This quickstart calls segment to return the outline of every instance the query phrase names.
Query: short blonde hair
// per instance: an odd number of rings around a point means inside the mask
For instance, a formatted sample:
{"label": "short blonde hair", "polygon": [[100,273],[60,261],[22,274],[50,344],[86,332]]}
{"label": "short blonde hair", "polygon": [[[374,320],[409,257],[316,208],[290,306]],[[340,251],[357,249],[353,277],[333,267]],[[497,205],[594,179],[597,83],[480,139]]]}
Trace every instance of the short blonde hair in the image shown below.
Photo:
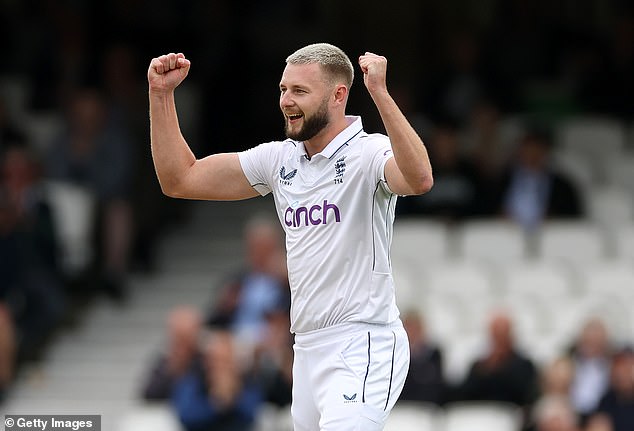
{"label": "short blonde hair", "polygon": [[336,81],[338,80],[350,88],[354,78],[354,70],[351,62],[347,55],[339,48],[333,45],[326,43],[315,43],[299,49],[287,57],[286,63],[295,65],[304,64],[319,64],[324,70],[328,76],[329,81]]}

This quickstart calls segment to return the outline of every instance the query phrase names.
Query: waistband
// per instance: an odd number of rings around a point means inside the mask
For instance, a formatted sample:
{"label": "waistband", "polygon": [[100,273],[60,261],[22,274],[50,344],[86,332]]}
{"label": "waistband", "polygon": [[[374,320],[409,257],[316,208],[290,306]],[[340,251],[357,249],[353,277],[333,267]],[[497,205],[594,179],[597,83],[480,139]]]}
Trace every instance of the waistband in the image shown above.
{"label": "waistband", "polygon": [[296,333],[294,339],[296,344],[303,347],[313,346],[339,340],[343,337],[349,336],[359,332],[386,329],[386,330],[393,329],[403,328],[402,322],[399,318],[388,324],[360,322],[346,322],[327,327],[300,333]]}

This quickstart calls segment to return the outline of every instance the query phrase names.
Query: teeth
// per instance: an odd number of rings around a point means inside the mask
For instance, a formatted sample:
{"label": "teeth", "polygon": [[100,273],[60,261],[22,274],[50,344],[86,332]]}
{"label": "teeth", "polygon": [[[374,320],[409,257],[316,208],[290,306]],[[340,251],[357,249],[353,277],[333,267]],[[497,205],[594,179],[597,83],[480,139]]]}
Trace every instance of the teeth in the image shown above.
{"label": "teeth", "polygon": [[291,119],[296,119],[302,117],[302,114],[287,114],[287,116]]}

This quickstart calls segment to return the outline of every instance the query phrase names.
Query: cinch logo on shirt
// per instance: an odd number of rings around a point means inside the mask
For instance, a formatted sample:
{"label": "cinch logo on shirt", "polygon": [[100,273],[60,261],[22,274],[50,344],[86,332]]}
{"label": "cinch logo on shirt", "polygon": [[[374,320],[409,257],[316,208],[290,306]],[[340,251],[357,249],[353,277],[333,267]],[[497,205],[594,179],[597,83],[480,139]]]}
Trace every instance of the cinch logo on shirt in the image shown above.
{"label": "cinch logo on shirt", "polygon": [[288,207],[284,214],[284,221],[287,226],[292,227],[308,226],[311,225],[327,224],[328,217],[329,213],[333,214],[336,223],[340,222],[340,211],[337,205],[328,203],[328,201],[324,200],[322,205],[312,205],[310,208],[303,206],[295,208]]}

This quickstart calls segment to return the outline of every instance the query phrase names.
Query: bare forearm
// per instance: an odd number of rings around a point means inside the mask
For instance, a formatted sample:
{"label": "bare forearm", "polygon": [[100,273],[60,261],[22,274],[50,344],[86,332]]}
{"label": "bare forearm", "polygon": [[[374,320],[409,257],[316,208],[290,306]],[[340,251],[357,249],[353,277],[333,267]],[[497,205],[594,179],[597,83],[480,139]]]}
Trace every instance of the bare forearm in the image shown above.
{"label": "bare forearm", "polygon": [[195,163],[196,159],[181,133],[177,115],[173,91],[167,92],[157,92],[149,91],[151,145],[152,155],[157,176],[162,189],[166,194],[170,194],[177,186],[191,166]]}
{"label": "bare forearm", "polygon": [[418,194],[426,192],[431,187],[432,179],[432,170],[427,151],[421,139],[387,91],[382,91],[371,94],[376,105],[391,142],[395,161],[406,182],[410,185],[412,194]]}

